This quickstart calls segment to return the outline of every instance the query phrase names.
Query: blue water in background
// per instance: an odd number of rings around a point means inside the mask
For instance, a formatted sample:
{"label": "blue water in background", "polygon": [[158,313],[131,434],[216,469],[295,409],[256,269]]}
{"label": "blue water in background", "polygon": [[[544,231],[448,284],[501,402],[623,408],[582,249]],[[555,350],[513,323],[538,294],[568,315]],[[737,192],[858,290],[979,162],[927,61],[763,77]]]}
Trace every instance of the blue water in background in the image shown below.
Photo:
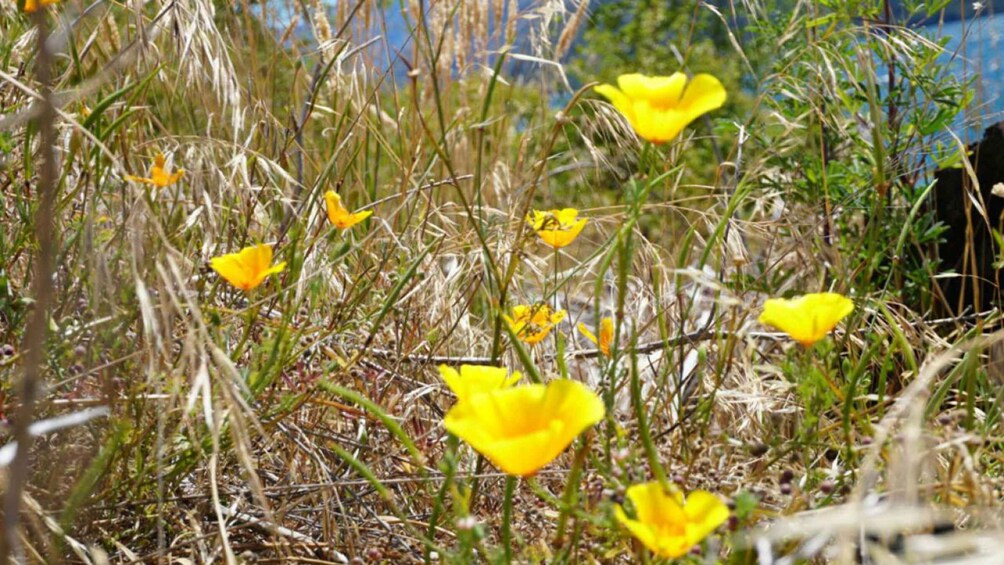
{"label": "blue water in background", "polygon": [[[980,17],[929,25],[917,30],[930,39],[949,38],[945,53],[938,59],[949,66],[950,72],[960,78],[975,78],[973,85],[976,94],[969,109],[952,124],[956,134],[970,142],[979,139],[984,128],[1004,119],[1004,15],[985,14]],[[368,35],[385,35],[386,42],[380,40],[370,52],[394,67],[393,74],[404,76],[408,68],[397,55],[409,54],[414,39],[410,30],[413,23],[408,21],[401,12],[397,2],[392,2],[383,11],[385,29],[373,28]],[[527,41],[527,23],[519,22],[515,52],[530,52],[523,42]],[[518,64],[507,69],[508,75],[533,74],[536,64]],[[311,36],[306,22],[301,22],[295,35],[305,38]],[[501,47],[499,34],[494,34],[487,44],[490,51]],[[552,103],[559,106],[563,104],[570,93],[562,92]],[[290,20],[288,12],[278,14],[278,23],[285,25]],[[519,11],[527,8],[534,0],[518,0]],[[330,6],[339,0],[328,0]],[[965,40],[965,49],[959,49]],[[356,35],[365,37],[367,33]]]}
{"label": "blue water in background", "polygon": [[953,21],[940,26],[932,25],[923,29],[925,35],[932,38],[941,37],[949,38],[945,53],[938,60],[948,64],[951,73],[960,78],[977,78],[973,83],[975,97],[965,114],[956,121],[954,129],[958,135],[969,137],[969,141],[977,141],[982,135],[982,130],[995,123],[1004,120],[1004,14],[983,16],[965,21]]}

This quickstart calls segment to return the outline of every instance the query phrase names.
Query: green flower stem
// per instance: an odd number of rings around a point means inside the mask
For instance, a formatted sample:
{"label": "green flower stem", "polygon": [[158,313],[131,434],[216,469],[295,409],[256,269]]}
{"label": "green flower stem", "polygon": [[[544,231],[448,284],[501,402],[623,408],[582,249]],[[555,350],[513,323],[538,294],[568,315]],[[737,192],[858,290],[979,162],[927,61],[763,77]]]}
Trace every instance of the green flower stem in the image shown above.
{"label": "green flower stem", "polygon": [[[799,375],[805,376],[812,375],[814,356],[812,351],[815,346],[807,347],[797,345],[796,365]],[[800,435],[805,443],[810,444],[816,441],[819,436],[819,424],[818,419],[811,429],[807,424],[806,419],[803,417],[798,425],[801,429]],[[816,414],[818,392],[815,392],[808,398],[802,393],[800,402],[804,405],[805,414]],[[792,380],[798,386],[798,377],[793,375]]]}
{"label": "green flower stem", "polygon": [[504,553],[504,563],[512,563],[512,534],[511,527],[513,500],[517,479],[515,476],[509,475],[506,479],[503,505],[502,528],[502,537],[501,541]]}
{"label": "green flower stem", "polygon": [[[521,219],[526,217],[532,207],[533,199],[549,162],[549,157],[557,141],[565,131],[565,125],[568,121],[567,117],[583,95],[591,90],[596,83],[592,82],[584,85],[572,95],[571,99],[557,115],[548,137],[542,148],[541,156],[530,172],[529,190],[524,198],[521,211],[515,216]],[[507,304],[509,287],[520,263],[519,252],[526,240],[525,234],[528,228],[525,221],[521,221],[517,229],[513,246],[505,274],[498,282],[498,299],[496,305],[498,309],[494,314],[496,319],[493,332],[492,359],[497,360],[502,354],[501,335],[508,325],[503,323],[502,316]],[[487,243],[481,244],[485,250],[489,249]],[[486,253],[490,258],[490,253]]]}
{"label": "green flower stem", "polygon": [[[559,303],[559,248],[554,246],[553,251],[554,262],[553,260],[553,293],[555,307],[557,307]],[[555,338],[557,342],[557,331],[555,331]]]}
{"label": "green flower stem", "polygon": [[[606,419],[608,424],[607,429],[609,433],[604,434],[603,441],[604,459],[608,467],[612,466],[611,451],[611,441],[616,435],[616,424],[613,419],[612,407],[614,402],[614,390],[612,385],[616,368],[616,360],[619,355],[618,343],[616,338],[619,321],[615,317],[614,321],[615,335],[610,348],[610,356],[601,365],[601,384],[604,376],[609,385],[602,389],[603,398],[607,414]],[[600,298],[604,291],[604,284],[606,273],[609,272],[615,255],[616,247],[611,247],[609,251],[603,256],[598,269],[598,275],[596,279],[594,293],[594,310],[599,316],[601,308]]]}
{"label": "green flower stem", "polygon": [[483,471],[485,460],[484,456],[478,453],[476,464],[471,483],[471,487],[468,506],[471,513],[474,513],[477,503],[477,499],[480,492],[480,476]]}
{"label": "green flower stem", "polygon": [[554,545],[560,547],[564,546],[565,532],[571,509],[575,503],[580,482],[580,478],[591,443],[592,431],[588,431],[576,453],[568,477],[566,487],[562,499],[563,504],[559,510],[558,522]]}
{"label": "green flower stem", "polygon": [[[457,466],[457,462],[456,455],[459,442],[458,438],[450,434],[447,439],[447,444],[443,460],[443,465],[444,479],[438,492],[429,518],[429,524],[426,535],[431,540],[435,539],[436,528],[445,505],[445,500],[446,496],[453,484]],[[424,553],[424,560],[426,564],[430,564],[432,559],[430,546],[426,546]]]}
{"label": "green flower stem", "polygon": [[641,385],[636,355],[631,355],[631,399],[637,421],[639,434],[642,441],[650,468],[654,478],[662,484],[665,489],[670,487],[665,473],[658,458],[658,452],[651,437],[648,425],[646,411],[641,392]]}
{"label": "green flower stem", "polygon": [[248,296],[248,306],[245,313],[246,315],[246,325],[244,333],[240,341],[234,350],[233,359],[239,359],[250,337],[258,316],[259,309],[252,300],[250,293]]}
{"label": "green flower stem", "polygon": [[509,53],[509,47],[505,46],[500,51],[488,85],[478,124],[474,128],[476,152],[475,163],[474,189],[477,205],[478,220],[476,224],[479,228],[484,225],[483,208],[483,169],[485,138],[485,132],[489,119],[491,101],[505,62]]}
{"label": "green flower stem", "polygon": [[[617,298],[614,343],[619,343],[621,330],[624,319],[624,309],[627,293],[627,284],[633,257],[633,230],[642,213],[645,201],[653,183],[651,181],[642,187],[636,181],[632,181],[629,193],[631,200],[629,204],[629,216],[618,238]],[[652,474],[661,484],[668,487],[665,473],[659,461],[657,452],[648,427],[646,410],[641,394],[640,376],[637,365],[637,355],[630,355],[630,383],[632,404],[638,424],[638,429]],[[613,367],[610,372],[611,378],[608,403],[612,404],[613,396],[616,386],[614,379],[617,370]],[[647,143],[642,152],[642,159],[647,159],[649,146]]]}
{"label": "green flower stem", "polygon": [[[558,365],[558,371],[562,378],[567,378],[568,374],[567,368],[565,360],[564,342],[557,327],[553,327],[553,331],[555,340],[555,346],[557,354],[555,358]],[[555,299],[555,307],[559,307],[559,290],[560,286],[559,281],[559,247],[554,247],[554,267],[553,271],[554,279],[554,286],[553,295]]]}

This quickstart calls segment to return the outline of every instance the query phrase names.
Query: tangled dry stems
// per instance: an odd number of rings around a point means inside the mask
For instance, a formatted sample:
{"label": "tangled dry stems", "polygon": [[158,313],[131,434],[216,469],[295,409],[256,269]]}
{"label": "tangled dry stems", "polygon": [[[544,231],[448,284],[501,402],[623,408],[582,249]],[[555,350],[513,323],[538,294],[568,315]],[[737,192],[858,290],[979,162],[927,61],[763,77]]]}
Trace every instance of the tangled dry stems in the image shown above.
{"label": "tangled dry stems", "polygon": [[[288,26],[279,45],[247,15],[201,1],[148,6],[136,12],[68,6],[53,15],[60,61],[55,98],[62,182],[57,220],[61,240],[43,416],[107,404],[114,418],[38,440],[22,525],[29,558],[124,562],[194,560],[422,561],[431,508],[446,477],[438,465],[447,451],[440,419],[452,401],[433,370],[437,362],[490,359],[493,337],[483,290],[514,260],[522,266],[508,291],[512,302],[557,301],[569,310],[568,374],[599,388],[603,381],[597,353],[571,329],[581,320],[589,326],[615,309],[615,283],[600,267],[628,213],[616,196],[599,197],[583,212],[593,219],[576,247],[554,256],[520,230],[529,194],[549,201],[551,193],[584,194],[595,184],[626,180],[640,159],[636,140],[622,119],[605,104],[585,99],[559,129],[550,110],[511,115],[498,102],[478,124],[490,54],[528,24],[530,44],[510,56],[536,64],[540,101],[567,87],[560,63],[584,18],[585,3],[544,2],[521,12],[516,2],[437,4],[409,3],[415,33],[400,60],[368,34],[387,25],[371,3],[338,3],[331,20],[319,3],[304,7],[318,48],[307,47]],[[639,226],[624,318],[633,321],[632,339],[656,446],[670,476],[686,487],[759,494],[759,517],[778,517],[766,534],[753,531],[750,544],[803,540],[802,551],[820,539],[861,537],[861,513],[853,504],[878,491],[893,501],[867,506],[878,539],[941,519],[925,503],[935,499],[957,508],[947,519],[979,530],[989,552],[1000,543],[994,427],[973,428],[989,415],[966,407],[965,394],[991,394],[982,380],[967,392],[952,386],[985,363],[963,325],[954,334],[902,305],[863,301],[861,323],[836,338],[860,370],[892,373],[901,381],[871,395],[846,435],[832,415],[824,415],[817,445],[795,442],[806,413],[797,386],[784,371],[791,344],[758,330],[753,318],[769,273],[792,272],[771,289],[775,293],[818,286],[838,259],[817,247],[826,221],[817,206],[788,200],[787,174],[763,154],[718,168],[719,186],[694,186],[683,171],[670,177],[644,212],[668,231]],[[28,164],[39,147],[24,127],[33,111],[32,32],[5,3],[0,18],[21,32],[3,40],[13,54],[0,75],[0,130],[11,134],[4,187],[32,186]],[[616,530],[584,518],[602,514],[626,483],[649,478],[641,452],[630,449],[619,463],[590,465],[582,481],[582,536],[574,556],[630,563],[628,544]],[[526,560],[551,556],[557,509],[574,453],[570,451],[517,494],[514,523]],[[260,240],[295,249],[297,268],[249,297],[226,289],[203,264],[209,257]],[[497,545],[503,477],[465,451],[458,467],[482,492],[470,514],[486,535],[475,552]],[[32,262],[21,198],[4,200],[5,274],[13,296],[25,296]],[[331,232],[317,203],[329,186],[375,213],[370,228],[346,235]],[[158,191],[123,183],[122,174],[144,170],[154,150],[162,150],[187,169],[183,184]],[[318,385],[324,381],[357,392],[396,422],[418,450],[417,456],[372,412]],[[627,389],[619,388],[613,417],[625,439],[637,433]],[[741,214],[725,215],[735,178],[757,185]],[[449,548],[468,525],[457,515],[436,525],[434,541]],[[794,97],[813,98],[805,82],[780,74],[763,82]],[[817,88],[839,90],[830,53],[818,52]],[[544,374],[559,371],[550,341],[533,352]],[[88,113],[119,88],[132,88],[102,109],[103,119],[87,128]],[[800,477],[794,494],[779,490],[779,468]],[[10,383],[21,359],[17,353],[0,366]],[[730,225],[727,246],[709,236],[722,221]],[[693,251],[681,265],[681,234],[691,232]],[[834,119],[826,123],[838,133],[856,127],[853,120]],[[693,259],[709,246],[720,250],[708,266]],[[520,105],[520,84],[514,79],[505,103]],[[9,318],[3,336],[14,343],[21,329]],[[771,148],[774,156],[802,149],[794,142]],[[489,142],[478,148],[470,131],[483,131]],[[877,342],[891,353],[867,361]],[[836,483],[834,494],[818,491],[821,479]],[[805,126],[774,115],[792,133]],[[854,556],[845,542],[830,557]],[[951,392],[936,406],[925,402],[941,391]],[[479,185],[481,202],[462,202]],[[509,350],[499,360],[520,367]],[[447,506],[464,508],[451,491]],[[759,283],[732,285],[737,276]]]}

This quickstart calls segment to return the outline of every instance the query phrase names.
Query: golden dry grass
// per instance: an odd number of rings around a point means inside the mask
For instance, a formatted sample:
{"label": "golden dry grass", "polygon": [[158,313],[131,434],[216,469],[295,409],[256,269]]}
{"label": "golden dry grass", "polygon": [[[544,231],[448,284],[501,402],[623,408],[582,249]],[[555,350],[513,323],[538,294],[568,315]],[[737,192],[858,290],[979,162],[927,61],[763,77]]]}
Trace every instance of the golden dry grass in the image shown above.
{"label": "golden dry grass", "polygon": [[[715,114],[670,147],[645,149],[611,106],[571,84],[562,67],[588,14],[587,2],[401,2],[413,36],[399,51],[387,40],[385,12],[374,1],[236,6],[194,1],[127,5],[63,3],[34,19],[0,3],[0,321],[0,341],[12,345],[0,360],[0,406],[8,418],[24,405],[20,387],[29,351],[42,352],[33,422],[106,406],[109,413],[37,438],[30,456],[8,467],[27,470],[19,520],[5,520],[25,560],[44,562],[228,562],[379,563],[502,561],[504,475],[447,436],[440,422],[454,400],[434,369],[439,364],[490,364],[582,380],[610,401],[610,417],[532,480],[519,483],[512,506],[513,552],[519,562],[635,562],[647,558],[611,516],[627,485],[657,476],[651,457],[683,489],[707,489],[734,503],[737,517],[708,541],[704,558],[736,563],[810,561],[979,563],[1001,552],[998,383],[987,360],[1001,337],[978,337],[997,317],[934,319],[881,277],[889,263],[871,260],[894,246],[856,196],[870,187],[852,185],[894,159],[854,167],[874,154],[873,133],[890,126],[859,107],[835,109],[855,63],[838,42],[868,31],[866,23],[836,30],[845,37],[803,37],[805,18],[780,19],[776,39],[793,50],[757,83],[750,115]],[[832,287],[854,296],[858,310],[827,342],[807,351],[755,323],[764,297]],[[288,268],[248,295],[228,287],[206,266],[209,258],[259,242],[271,243]],[[497,321],[506,306],[542,300],[570,311],[557,334],[521,356]],[[45,342],[25,336],[37,285],[39,190],[54,193],[52,294]],[[539,242],[523,222],[527,209],[578,207],[591,220],[581,238],[558,254]],[[830,159],[847,159],[849,188],[808,198],[802,187],[819,130],[835,140]],[[616,313],[624,322],[620,357],[613,369],[574,328]],[[375,212],[368,222],[339,233],[326,222],[322,194],[336,189],[350,208]],[[158,189],[125,181],[126,174],[145,174],[157,150],[186,171],[180,184]],[[35,23],[51,26],[52,97],[40,97]],[[905,28],[901,35],[870,39],[912,61],[910,40],[934,48]],[[567,538],[554,540],[567,491],[577,494]],[[890,219],[905,221],[911,203],[900,196],[881,206]],[[907,137],[899,157],[922,154],[932,137]],[[716,164],[704,143],[732,138]],[[40,176],[50,146],[57,175],[49,182]],[[813,111],[783,113],[785,99],[800,100]],[[5,442],[28,429],[24,420],[11,422]],[[958,528],[938,536],[924,534],[942,521]],[[699,171],[686,159],[700,150],[707,159]],[[47,147],[39,124],[53,127],[55,141]],[[572,472],[576,452],[586,459],[581,477]],[[531,70],[514,76],[502,57]],[[742,6],[753,20],[767,19],[756,6]],[[911,232],[905,248],[923,248]]]}

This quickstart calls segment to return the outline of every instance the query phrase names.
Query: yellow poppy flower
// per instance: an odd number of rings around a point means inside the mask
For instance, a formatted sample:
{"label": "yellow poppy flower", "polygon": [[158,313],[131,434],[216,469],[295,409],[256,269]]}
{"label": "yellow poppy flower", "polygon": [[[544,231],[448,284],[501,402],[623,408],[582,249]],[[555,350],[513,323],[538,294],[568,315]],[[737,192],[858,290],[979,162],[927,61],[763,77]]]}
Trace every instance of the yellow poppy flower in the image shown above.
{"label": "yellow poppy flower", "polygon": [[531,345],[542,341],[550,332],[553,327],[564,319],[567,313],[563,310],[552,311],[549,306],[545,304],[538,304],[534,305],[517,305],[512,308],[512,316],[502,315],[519,339]]}
{"label": "yellow poppy flower", "polygon": [[672,558],[681,557],[729,518],[729,509],[715,494],[704,491],[694,491],[684,499],[681,492],[667,492],[658,481],[630,486],[625,494],[634,506],[636,519],[629,518],[620,504],[615,507],[615,518],[650,550],[660,557]]}
{"label": "yellow poppy flower", "polygon": [[533,210],[527,215],[526,220],[546,244],[554,248],[560,248],[568,245],[574,241],[587,223],[587,219],[577,219],[578,210],[571,208],[546,211]]}
{"label": "yellow poppy flower", "polygon": [[793,339],[807,347],[822,339],[845,317],[854,310],[853,301],[837,293],[813,293],[790,299],[769,299],[764,303],[763,310],[758,319],[761,324],[772,326],[785,332]]}
{"label": "yellow poppy flower", "polygon": [[240,290],[249,291],[257,287],[269,276],[283,271],[286,265],[285,261],[272,266],[273,252],[271,246],[265,243],[245,248],[237,253],[226,254],[211,259],[210,266],[229,283]]}
{"label": "yellow poppy flower", "polygon": [[578,326],[579,331],[588,339],[593,343],[597,345],[601,352],[606,356],[610,357],[610,345],[612,344],[614,336],[614,327],[612,318],[603,318],[600,323],[599,330],[599,338],[594,334],[581,322]]}
{"label": "yellow poppy flower", "polygon": [[688,125],[703,114],[721,107],[727,98],[726,91],[718,79],[708,74],[697,74],[688,83],[685,73],[677,72],[670,76],[648,76],[635,73],[618,76],[618,87],[607,84],[596,86],[595,91],[608,99],[628,121],[639,136],[654,143],[670,142]]}
{"label": "yellow poppy flower", "polygon": [[166,160],[164,155],[158,152],[155,158],[155,164],[151,169],[149,178],[127,175],[126,180],[157,186],[163,188],[175,184],[184,174],[184,169],[179,169],[173,173],[168,173],[165,169]]}
{"label": "yellow poppy flower", "polygon": [[586,386],[576,381],[561,379],[548,383],[517,386],[477,395],[455,405],[444,417],[444,427],[452,434],[464,440],[501,470],[511,475],[530,476],[561,454],[581,432],[604,418],[605,410],[602,400]]}
{"label": "yellow poppy flower", "polygon": [[370,210],[359,212],[351,213],[342,205],[340,195],[333,191],[327,191],[325,195],[327,216],[330,222],[338,229],[346,229],[355,225],[369,217],[373,212]]}
{"label": "yellow poppy flower", "polygon": [[498,367],[462,365],[459,371],[445,365],[440,365],[439,371],[444,381],[461,402],[469,399],[474,396],[496,390],[508,388],[515,384],[522,376],[520,372],[515,372],[509,375],[507,369]]}
{"label": "yellow poppy flower", "polygon": [[34,13],[38,11],[40,7],[49,6],[58,3],[59,0],[25,0],[23,9],[25,13]]}

